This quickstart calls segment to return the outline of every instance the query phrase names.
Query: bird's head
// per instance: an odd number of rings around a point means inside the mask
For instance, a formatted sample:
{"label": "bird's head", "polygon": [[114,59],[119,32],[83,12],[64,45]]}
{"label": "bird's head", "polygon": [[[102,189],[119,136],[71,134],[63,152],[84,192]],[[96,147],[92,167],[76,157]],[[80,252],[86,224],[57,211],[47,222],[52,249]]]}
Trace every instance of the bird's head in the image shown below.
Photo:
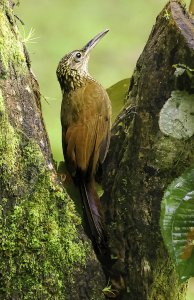
{"label": "bird's head", "polygon": [[91,51],[102,38],[109,30],[107,29],[102,32],[98,34],[85,45],[84,47],[79,50],[75,50],[64,56],[59,63],[57,70],[57,76],[61,86],[62,87],[68,84],[69,83],[73,86],[70,81],[75,80],[81,79],[82,76],[86,76],[88,73],[88,65],[90,54]]}

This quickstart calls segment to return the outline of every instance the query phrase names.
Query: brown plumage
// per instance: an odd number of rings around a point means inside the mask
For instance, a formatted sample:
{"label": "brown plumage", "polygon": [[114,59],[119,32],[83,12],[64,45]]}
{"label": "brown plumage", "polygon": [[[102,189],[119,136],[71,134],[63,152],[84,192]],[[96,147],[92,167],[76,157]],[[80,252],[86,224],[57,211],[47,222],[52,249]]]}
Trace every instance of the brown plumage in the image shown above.
{"label": "brown plumage", "polygon": [[88,64],[90,51],[108,31],[108,29],[96,36],[84,47],[80,50],[76,50],[63,57],[58,66],[57,71],[57,75],[61,88],[63,96],[61,110],[62,138],[63,151],[67,169],[73,178],[75,183],[79,186],[81,197],[83,202],[92,239],[98,244],[103,240],[103,228],[100,201],[95,188],[95,182],[94,178],[98,164],[98,162],[103,163],[108,150],[110,138],[110,129],[111,107],[109,98],[104,88],[95,80],[91,76],[88,72]]}

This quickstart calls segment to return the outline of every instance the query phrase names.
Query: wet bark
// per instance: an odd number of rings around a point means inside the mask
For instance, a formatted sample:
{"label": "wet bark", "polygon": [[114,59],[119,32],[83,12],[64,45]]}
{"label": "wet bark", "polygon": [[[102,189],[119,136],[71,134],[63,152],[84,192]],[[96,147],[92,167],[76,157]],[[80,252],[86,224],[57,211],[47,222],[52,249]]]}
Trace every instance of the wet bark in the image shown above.
{"label": "wet bark", "polygon": [[[164,130],[159,124],[159,120],[164,117],[162,109],[174,90],[180,92],[185,91],[194,98],[193,92],[193,86],[187,76],[175,77],[175,64],[183,64],[192,69],[194,68],[194,23],[187,15],[179,1],[171,1],[158,16],[147,43],[138,61],[132,77],[125,107],[118,117],[113,128],[110,148],[104,169],[103,187],[105,192],[102,200],[104,207],[109,238],[109,245],[113,264],[111,269],[112,289],[119,290],[120,294],[116,299],[145,300],[164,300],[185,299],[186,286],[179,284],[177,274],[165,248],[162,240],[159,223],[161,202],[165,188],[186,169],[194,163],[194,136],[176,136],[181,128],[175,126],[174,132]],[[167,122],[171,123],[170,116]],[[183,96],[181,101],[185,101]]]}
{"label": "wet bark", "polygon": [[90,242],[83,231],[80,218],[77,214],[73,203],[64,190],[58,179],[56,174],[49,143],[42,116],[39,87],[35,77],[32,72],[29,56],[19,34],[13,10],[13,2],[0,0],[0,236],[0,299],[85,299],[103,299],[102,290],[106,284],[101,267],[94,253]]}

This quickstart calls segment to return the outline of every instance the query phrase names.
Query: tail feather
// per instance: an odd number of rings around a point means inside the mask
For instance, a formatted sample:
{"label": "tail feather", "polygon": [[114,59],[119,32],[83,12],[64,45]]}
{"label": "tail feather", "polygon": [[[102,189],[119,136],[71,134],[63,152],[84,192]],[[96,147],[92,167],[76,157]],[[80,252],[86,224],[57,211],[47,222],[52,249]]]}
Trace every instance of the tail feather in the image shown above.
{"label": "tail feather", "polygon": [[98,245],[103,239],[103,228],[101,211],[100,206],[100,201],[94,186],[94,181],[88,182],[82,181],[80,184],[80,191],[86,215],[89,227],[90,232],[94,240]]}

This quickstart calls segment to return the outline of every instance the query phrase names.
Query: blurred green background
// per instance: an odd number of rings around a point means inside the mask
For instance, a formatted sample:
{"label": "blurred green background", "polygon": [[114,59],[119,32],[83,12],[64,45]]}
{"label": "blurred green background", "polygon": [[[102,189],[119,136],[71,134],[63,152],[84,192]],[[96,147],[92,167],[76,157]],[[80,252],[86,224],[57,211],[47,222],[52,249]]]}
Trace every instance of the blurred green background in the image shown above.
{"label": "blurred green background", "polygon": [[[90,72],[104,87],[108,87],[120,80],[131,76],[137,60],[145,45],[157,15],[167,2],[166,0],[138,0],[134,1],[124,0],[100,0],[96,1],[88,0],[79,1],[73,0],[26,0],[28,1],[20,0],[20,5],[16,10],[17,15],[23,20],[25,26],[20,26],[20,30],[24,40],[27,40],[30,30],[33,29],[34,33],[30,40],[26,41],[32,62],[32,67],[40,84],[41,92],[47,99],[48,103],[42,99],[44,117],[51,142],[52,149],[55,160],[59,161],[63,159],[61,147],[60,118],[60,114],[61,92],[56,77],[56,69],[59,61],[64,55],[73,50],[82,47],[95,35],[104,29],[109,27],[110,31],[97,46],[92,52],[90,62]],[[17,25],[21,25],[19,21]]]}
{"label": "blurred green background", "polygon": [[[124,0],[100,0],[96,1],[88,0],[79,1],[73,0],[27,0],[29,1],[20,0],[20,6],[15,9],[18,16],[25,24],[25,26],[21,26],[18,21],[22,38],[26,42],[32,62],[32,68],[40,84],[41,92],[46,99],[42,98],[43,113],[51,143],[54,159],[58,161],[63,160],[61,144],[60,112],[61,96],[61,92],[56,77],[56,70],[59,60],[67,53],[75,49],[79,49],[95,35],[104,29],[109,27],[110,31],[92,52],[90,62],[90,73],[106,88],[125,78],[129,78],[133,72],[136,62],[144,47],[156,18],[157,15],[167,2],[166,0],[138,0],[134,1]],[[194,282],[190,281],[187,300],[194,300]],[[113,103],[113,108],[118,105]],[[34,31],[33,35],[28,33]],[[188,6],[189,0],[186,2]]]}

